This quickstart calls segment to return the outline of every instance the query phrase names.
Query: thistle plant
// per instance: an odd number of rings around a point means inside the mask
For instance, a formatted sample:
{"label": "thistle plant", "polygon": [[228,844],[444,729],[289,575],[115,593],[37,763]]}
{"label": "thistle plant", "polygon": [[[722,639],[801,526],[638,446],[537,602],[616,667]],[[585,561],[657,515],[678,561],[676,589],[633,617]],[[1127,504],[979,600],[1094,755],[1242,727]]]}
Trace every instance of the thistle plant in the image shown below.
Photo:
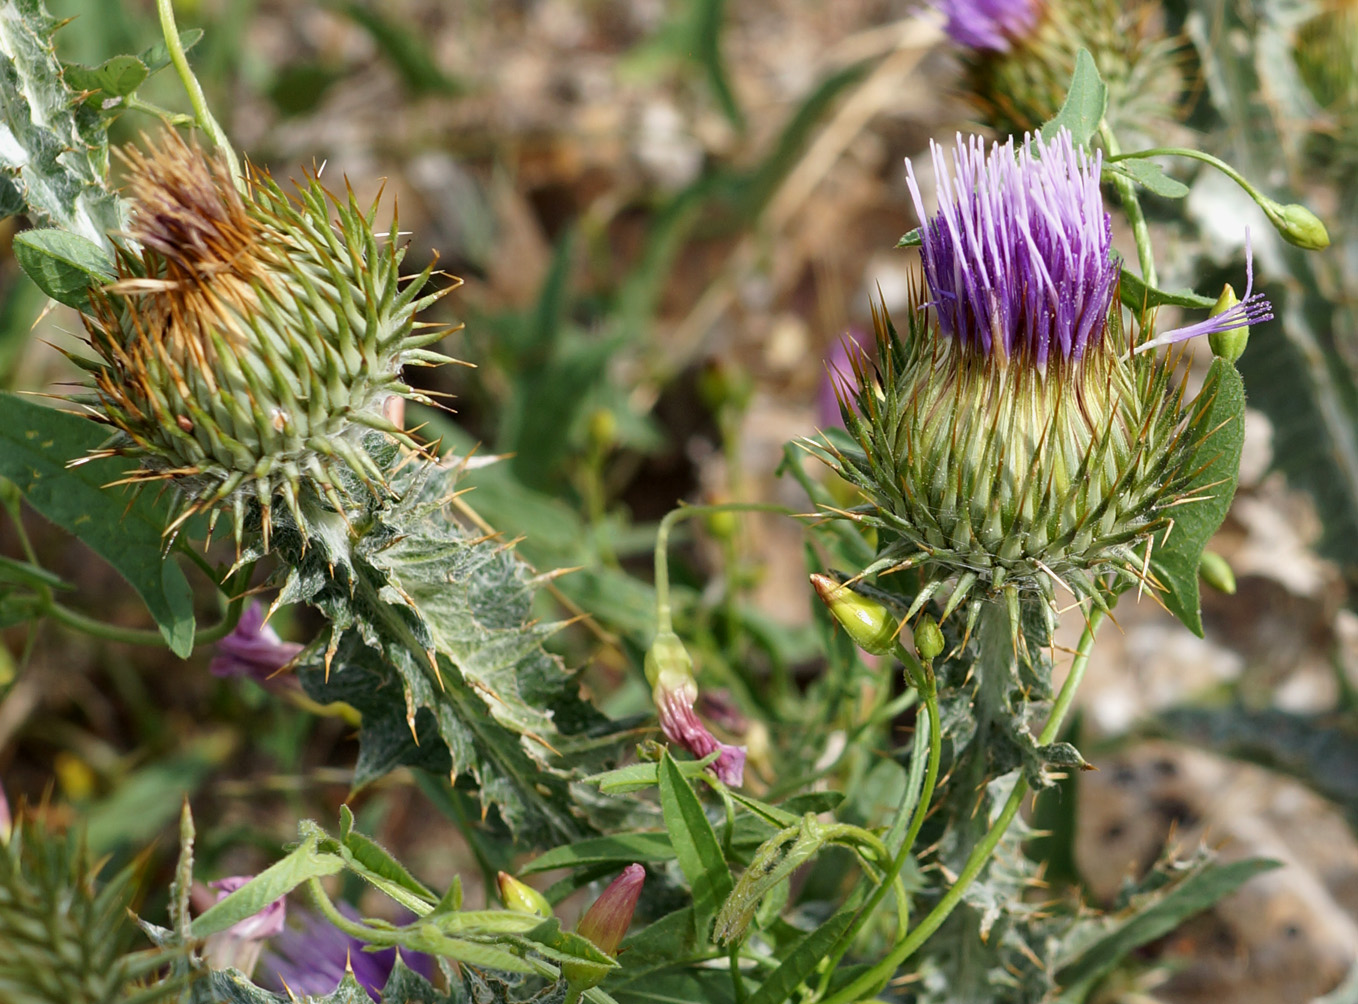
{"label": "thistle plant", "polygon": [[[946,2],[953,38],[970,49],[976,97],[1004,129],[1044,128],[991,146],[976,137],[931,152],[940,190],[932,208],[913,164],[906,165],[922,271],[895,322],[877,308],[873,344],[852,347],[836,401],[844,426],[806,443],[859,497],[848,505],[794,461],[784,466],[818,505],[805,524],[810,582],[822,602],[808,631],[771,627],[729,603],[713,618],[707,589],[669,590],[668,539],[683,519],[786,507],[742,502],[675,508],[656,529],[653,622],[592,626],[615,669],[624,723],[595,708],[551,640],[560,629],[539,593],[557,573],[531,569],[462,496],[469,457],[443,455],[404,426],[402,402],[433,403],[406,378],[406,367],[448,363],[422,313],[445,293],[432,266],[403,277],[404,244],[349,192],[335,196],[312,174],[289,190],[237,161],[191,75],[168,0],[157,0],[165,41],[211,151],[174,133],[122,154],[130,175],[122,197],[97,170],[107,107],[141,103],[117,73],[56,65],[39,0],[0,0],[0,41],[31,35],[41,44],[5,56],[6,122],[20,142],[47,142],[18,93],[39,83],[92,132],[73,164],[0,161],[40,229],[15,240],[22,265],[47,293],[83,313],[90,421],[0,396],[0,416],[23,422],[0,455],[3,501],[63,514],[50,485],[94,502],[64,525],[96,542],[141,591],[176,652],[192,652],[193,598],[176,562],[225,512],[235,547],[219,568],[194,553],[221,600],[213,684],[294,672],[312,700],[341,703],[359,738],[350,796],[401,767],[437,811],[411,814],[422,837],[443,824],[460,831],[490,902],[467,905],[460,875],[436,891],[357,825],[346,803],[335,834],[304,818],[282,858],[195,901],[195,823],[183,804],[178,866],[138,923],[154,949],[125,952],[133,871],[101,884],[79,841],[0,814],[0,998],[279,1004],[269,982],[322,1003],[385,1002],[823,1004],[1090,1001],[1137,949],[1270,864],[1202,861],[1148,876],[1131,910],[1101,914],[1071,890],[1044,887],[1020,807],[1026,796],[1091,766],[1062,732],[1103,619],[1128,590],[1148,594],[1201,634],[1198,576],[1228,584],[1231,569],[1205,550],[1234,493],[1244,423],[1239,361],[1272,308],[1255,287],[1248,235],[1242,294],[1163,291],[1137,189],[1177,193],[1152,158],[1184,155],[1234,171],[1208,154],[1168,147],[1122,153],[1117,136],[1155,126],[1178,94],[1173,48],[1141,5],[1123,13],[1106,3]],[[161,634],[106,624],[62,608],[17,518],[27,560],[0,561],[0,625],[47,616],[101,639],[160,645]],[[700,675],[725,673],[741,713],[725,724],[746,746],[720,742],[696,712]],[[1234,172],[1281,234],[1298,247],[1323,248],[1328,233],[1305,207],[1269,200]],[[266,623],[276,607],[308,603],[323,623],[310,642],[282,642]],[[1065,681],[1053,686],[1054,626],[1068,602],[1084,623]],[[1137,249],[1139,273],[1115,254],[1101,184],[1114,185]],[[89,181],[106,217],[48,211],[53,176],[73,192]],[[722,635],[762,634],[768,665],[743,673]],[[1189,392],[1187,342],[1214,355],[1199,391]],[[125,540],[107,539],[125,505],[107,481],[137,489]],[[1203,311],[1177,328],[1158,323],[1166,305]],[[592,904],[575,923],[561,901],[581,890]],[[257,587],[275,591],[270,606],[244,602]],[[610,581],[647,596],[621,567]],[[713,55],[710,79],[734,103]],[[567,282],[564,256],[548,285]]]}
{"label": "thistle plant", "polygon": [[927,215],[913,169],[908,167],[911,191],[922,220],[923,285],[916,288],[899,334],[883,311],[876,311],[877,357],[855,359],[853,379],[842,385],[841,412],[857,449],[816,448],[838,473],[859,488],[866,501],[844,514],[878,531],[884,544],[862,575],[918,569],[922,586],[905,615],[910,619],[947,586],[942,618],[965,605],[968,635],[987,600],[1007,605],[1015,638],[1020,631],[1019,603],[1032,596],[1054,609],[1058,590],[1101,606],[1129,584],[1159,590],[1153,569],[1156,538],[1172,530],[1175,509],[1193,501],[1203,450],[1215,430],[1202,398],[1187,402],[1176,362],[1153,351],[1158,346],[1271,318],[1267,302],[1248,288],[1245,299],[1201,324],[1155,336],[1150,325],[1124,325],[1117,291],[1120,269],[1111,252],[1111,224],[1099,190],[1101,155],[1075,149],[1067,131],[1048,142],[1029,136],[1016,151],[1012,140],[986,153],[980,140],[958,141],[951,172],[940,149],[933,150],[940,191],[938,213]]}

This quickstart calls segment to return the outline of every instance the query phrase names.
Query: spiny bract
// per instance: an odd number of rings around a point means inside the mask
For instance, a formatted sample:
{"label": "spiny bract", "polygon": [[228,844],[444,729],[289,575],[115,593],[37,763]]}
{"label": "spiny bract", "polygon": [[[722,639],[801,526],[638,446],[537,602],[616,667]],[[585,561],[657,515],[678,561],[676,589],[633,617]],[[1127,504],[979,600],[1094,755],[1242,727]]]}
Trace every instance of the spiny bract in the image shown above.
{"label": "spiny bract", "polygon": [[134,483],[166,481],[183,499],[167,540],[195,513],[230,511],[239,544],[249,515],[258,520],[267,551],[273,510],[281,503],[302,528],[313,506],[345,513],[356,489],[384,493],[384,476],[360,443],[365,432],[379,430],[414,448],[414,442],[383,413],[391,397],[427,400],[402,380],[402,367],[452,361],[429,348],[446,330],[414,321],[416,313],[448,290],[421,295],[433,268],[402,280],[395,218],[388,235],[374,233],[375,205],[363,212],[351,190],[343,200],[326,191],[313,174],[287,195],[264,171],[252,170],[240,191],[224,162],[170,134],[153,153],[127,152],[132,220],[119,250],[117,280],[93,294],[85,325],[99,361],[92,364],[99,413],[119,431],[98,455],[136,457],[142,464],[127,480]]}
{"label": "spiny bract", "polygon": [[[1111,220],[1101,207],[1099,157],[1074,148],[1065,130],[1053,142],[995,145],[987,157],[978,139],[956,145],[956,178],[935,148],[940,210],[927,217],[912,170],[909,181],[920,216],[926,290],[916,288],[899,335],[883,311],[876,311],[877,357],[855,359],[853,381],[840,386],[841,413],[857,448],[810,443],[812,449],[861,491],[866,503],[844,514],[880,531],[878,559],[860,574],[917,567],[924,583],[908,617],[951,582],[944,618],[970,597],[969,625],[985,597],[1002,597],[1015,611],[1021,594],[1040,594],[1051,608],[1057,586],[1097,603],[1117,580],[1155,586],[1148,553],[1158,532],[1167,531],[1202,463],[1198,448],[1213,431],[1205,426],[1206,400],[1187,403],[1175,358],[1156,357],[1146,330],[1136,345],[1123,327],[1117,299],[1118,264],[1111,254]],[[1156,345],[1267,318],[1268,304],[1248,290],[1244,301],[1212,320],[1153,339]]]}

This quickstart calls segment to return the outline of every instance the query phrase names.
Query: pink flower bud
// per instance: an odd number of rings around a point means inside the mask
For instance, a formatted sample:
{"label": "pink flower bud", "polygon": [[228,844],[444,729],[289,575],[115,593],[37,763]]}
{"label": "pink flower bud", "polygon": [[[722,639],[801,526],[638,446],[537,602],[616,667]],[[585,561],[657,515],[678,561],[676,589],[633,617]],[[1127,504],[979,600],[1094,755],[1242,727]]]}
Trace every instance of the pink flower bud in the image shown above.
{"label": "pink flower bud", "polygon": [[638,863],[627,867],[605,890],[580,919],[576,931],[609,956],[614,956],[631,923],[645,878],[645,869]]}

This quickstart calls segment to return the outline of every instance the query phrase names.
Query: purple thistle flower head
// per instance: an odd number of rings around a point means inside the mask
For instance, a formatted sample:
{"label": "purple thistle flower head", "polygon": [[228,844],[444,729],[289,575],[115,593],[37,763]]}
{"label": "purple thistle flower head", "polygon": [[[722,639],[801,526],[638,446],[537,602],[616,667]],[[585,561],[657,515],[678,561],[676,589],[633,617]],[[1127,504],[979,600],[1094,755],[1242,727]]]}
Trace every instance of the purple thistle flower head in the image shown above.
{"label": "purple thistle flower head", "polygon": [[[297,996],[331,994],[342,980],[347,969],[352,969],[355,978],[376,1002],[395,965],[396,948],[371,953],[364,950],[364,943],[347,935],[317,913],[300,910],[301,926],[285,928],[271,943],[270,949],[261,958],[260,984],[280,991],[289,990]],[[427,956],[402,952],[402,962],[427,979],[433,976],[433,961]],[[347,903],[339,903],[338,908],[348,919],[357,920],[360,913]]]}
{"label": "purple thistle flower head", "polygon": [[1076,148],[1064,128],[1049,143],[1029,134],[1016,156],[1012,137],[1005,145],[993,144],[988,155],[979,136],[965,141],[959,133],[950,172],[941,148],[930,143],[939,186],[938,213],[928,217],[911,162],[907,161],[908,185],[921,220],[924,271],[941,328],[965,349],[1004,362],[1016,356],[1043,371],[1051,356],[1075,362],[1104,336],[1120,270],[1111,253],[1111,217],[1104,211],[1099,187],[1101,155]]}
{"label": "purple thistle flower head", "polygon": [[1012,40],[1026,37],[1034,28],[1041,10],[1040,0],[938,0],[938,6],[947,17],[946,32],[957,45],[970,49],[1006,52],[1010,49]]}
{"label": "purple thistle flower head", "polygon": [[242,614],[234,630],[219,641],[208,671],[218,677],[244,676],[261,683],[273,676],[294,659],[303,648],[300,644],[282,641],[276,632],[266,624],[264,610],[258,602],[251,602]]}

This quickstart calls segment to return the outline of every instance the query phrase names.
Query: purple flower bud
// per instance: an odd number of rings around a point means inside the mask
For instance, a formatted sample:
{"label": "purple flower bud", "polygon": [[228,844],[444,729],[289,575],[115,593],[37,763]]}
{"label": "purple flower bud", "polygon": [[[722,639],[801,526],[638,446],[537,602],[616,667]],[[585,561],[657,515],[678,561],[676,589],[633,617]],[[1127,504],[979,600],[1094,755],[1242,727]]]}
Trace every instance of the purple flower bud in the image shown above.
{"label": "purple flower bud", "polygon": [[576,931],[609,956],[616,956],[618,947],[630,926],[645,878],[645,869],[638,863],[627,867],[604,891],[580,919]]}
{"label": "purple flower bud", "polygon": [[7,840],[12,830],[12,818],[9,803],[2,785],[0,788],[0,840]]}
{"label": "purple flower bud", "polygon": [[[231,926],[225,933],[244,940],[262,940],[283,931],[285,919],[285,902],[283,898],[279,898],[257,913]],[[252,880],[254,876],[247,875],[229,877],[207,883],[209,887],[218,890],[217,901],[219,902]]]}
{"label": "purple flower bud", "polygon": [[218,642],[209,670],[214,675],[220,677],[248,677],[261,683],[273,676],[294,659],[304,646],[296,643],[282,641],[274,630],[264,623],[265,618],[263,609],[259,603],[253,601],[242,614],[234,630]]}
{"label": "purple flower bud", "polygon": [[646,656],[645,671],[651,685],[662,731],[669,739],[700,759],[718,751],[719,755],[709,768],[725,785],[738,786],[742,783],[746,752],[745,748],[719,742],[697,717],[693,710],[698,694],[697,684],[693,675],[691,659],[679,638],[670,631],[658,634]]}
{"label": "purple flower bud", "polygon": [[946,32],[955,43],[965,48],[1003,52],[1010,50],[1012,40],[1023,38],[1031,32],[1037,21],[1041,8],[1039,0],[938,0],[938,6],[947,17]]}

